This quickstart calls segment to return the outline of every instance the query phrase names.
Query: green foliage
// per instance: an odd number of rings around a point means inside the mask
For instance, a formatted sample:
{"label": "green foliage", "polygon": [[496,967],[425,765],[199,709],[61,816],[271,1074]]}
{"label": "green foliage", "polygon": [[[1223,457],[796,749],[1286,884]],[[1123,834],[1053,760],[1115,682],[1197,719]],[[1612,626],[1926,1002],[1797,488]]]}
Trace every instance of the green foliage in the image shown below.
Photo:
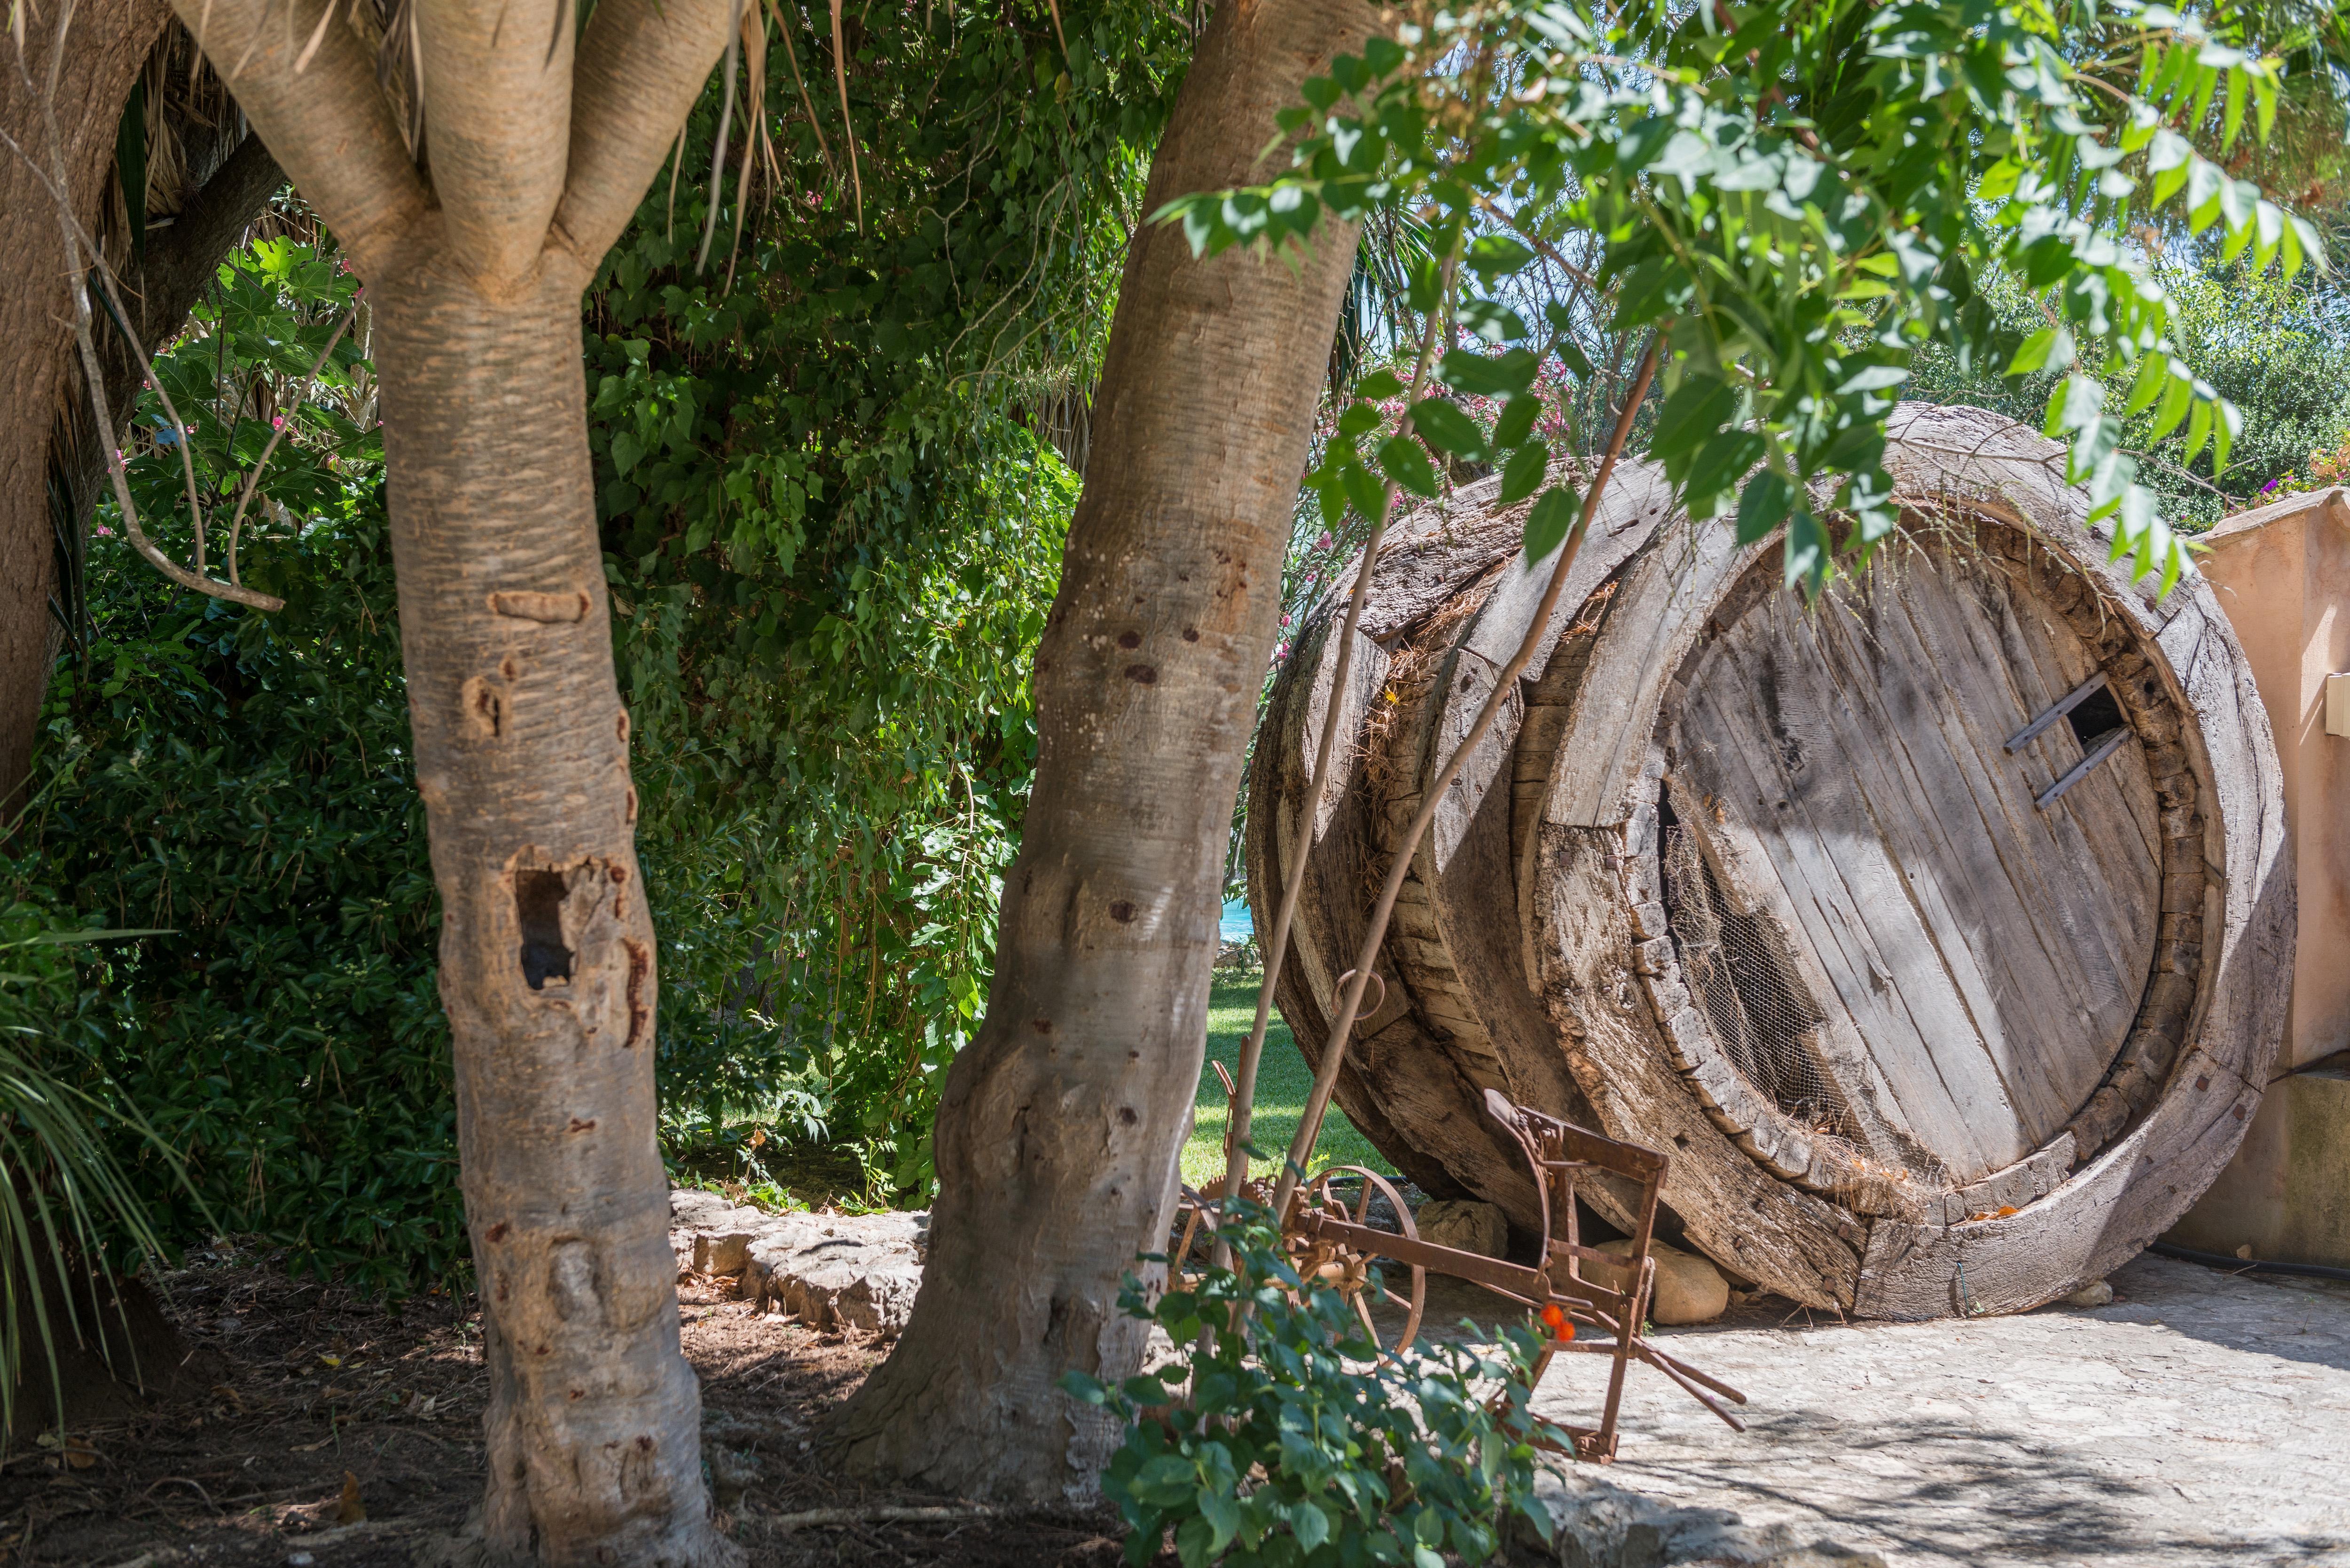
{"label": "green foliage", "polygon": [[[0,1428],[14,1428],[20,1371],[29,1355],[47,1360],[62,1421],[64,1390],[54,1355],[60,1337],[83,1338],[98,1326],[80,1320],[90,1303],[88,1292],[27,1288],[30,1282],[70,1280],[91,1266],[132,1271],[162,1252],[162,1241],[117,1150],[127,1140],[153,1152],[173,1177],[170,1155],[96,1063],[77,1049],[72,1023],[84,1001],[77,956],[89,945],[146,933],[76,928],[27,875],[34,868],[0,857]],[[65,1308],[64,1321],[52,1320],[52,1303]]]}
{"label": "green foliage", "polygon": [[752,993],[724,1033],[662,1034],[671,1079],[698,1085],[691,1105],[671,1096],[672,1130],[705,1148],[743,1118],[776,1116],[775,1085],[806,1076],[831,1134],[858,1142],[882,1188],[918,1196],[930,1183],[929,1128],[942,1070],[976,1027],[991,975],[997,882],[1014,848],[1035,746],[1026,671],[1052,597],[1077,481],[1041,432],[1081,422],[1143,165],[1188,52],[1189,36],[1166,9],[1106,1],[992,12],[928,6],[847,16],[848,119],[834,94],[829,14],[782,6],[763,108],[746,188],[726,180],[709,271],[693,269],[712,194],[689,171],[708,169],[718,105],[707,97],[687,130],[674,194],[665,175],[588,296],[588,357],[598,482],[624,691],[636,719],[644,852],[667,863],[723,839],[725,909]]}
{"label": "green foliage", "polygon": [[[619,671],[635,722],[641,856],[661,947],[659,1059],[671,1154],[758,1179],[761,1140],[853,1139],[879,1189],[922,1189],[936,1076],[976,1023],[993,957],[995,879],[1011,856],[1034,752],[1025,669],[1053,590],[1076,479],[1037,432],[1039,415],[1090,375],[1140,165],[1190,42],[1164,11],[1065,5],[1071,55],[1063,58],[1048,15],[846,17],[863,214],[847,189],[836,99],[813,121],[779,39],[746,203],[730,169],[712,267],[695,272],[718,88],[695,112],[674,193],[662,180],[588,299],[587,375]],[[191,555],[190,471],[217,559],[237,493],[338,324],[355,319],[269,462],[239,541],[243,578],[289,601],[273,617],[180,594],[130,554],[109,508],[92,540],[90,655],[62,667],[45,718],[47,794],[26,829],[31,878],[69,891],[81,918],[166,929],[91,969],[69,1029],[95,1084],[111,1075],[187,1167],[197,1197],[175,1190],[161,1147],[120,1146],[165,1236],[185,1241],[213,1222],[289,1248],[296,1264],[397,1293],[463,1269],[446,1031],[434,985],[438,918],[410,753],[365,308],[330,249],[278,238],[235,256],[136,409],[126,456],[140,514],[166,549]],[[789,7],[798,66],[828,78],[831,33]]]}
{"label": "green foliage", "polygon": [[[193,1192],[178,1189],[158,1148],[125,1150],[164,1235],[185,1241],[215,1223],[289,1247],[298,1265],[339,1272],[366,1286],[400,1291],[453,1274],[464,1257],[445,1029],[433,981],[438,920],[412,769],[369,376],[361,344],[348,335],[315,402],[273,455],[245,542],[244,580],[286,597],[286,609],[268,617],[180,592],[130,554],[112,510],[101,511],[91,552],[90,607],[97,635],[86,660],[61,665],[46,717],[46,794],[26,826],[43,877],[94,921],[167,929],[109,956],[76,1015],[77,1042],[184,1163]],[[312,246],[276,239],[232,257],[190,333],[155,364],[190,438],[184,457],[151,391],[137,410],[141,433],[128,467],[135,502],[168,547],[186,551],[185,465],[191,459],[208,518],[224,521],[244,476],[356,294],[352,278]]]}
{"label": "green foliage", "polygon": [[[2154,259],[2152,273],[2173,302],[2172,339],[2211,385],[2241,410],[2241,425],[2226,475],[2213,476],[2209,448],[2190,462],[2179,461],[2183,431],[2158,444],[2149,441],[2157,410],[2145,409],[2125,421],[2122,452],[2139,456],[2139,479],[2160,496],[2162,514],[2185,532],[2202,532],[2230,512],[2271,499],[2301,483],[2314,454],[2332,451],[2350,431],[2350,315],[2338,278],[2305,270],[2293,281],[2253,273],[2242,258],[2230,265],[2182,244]],[[1929,344],[1916,360],[1904,396],[1994,408],[2027,421],[2039,419],[2059,378],[2044,372],[2010,380],[1982,369],[1962,375],[1948,349]],[[2004,324],[2022,334],[2039,315],[2020,285],[1995,275],[1983,290]]]}
{"label": "green foliage", "polygon": [[1126,1422],[1128,1435],[1105,1472],[1102,1488],[1131,1527],[1125,1555],[1138,1568],[1152,1560],[1170,1529],[1185,1568],[1222,1562],[1242,1568],[1400,1563],[1441,1568],[1447,1551],[1471,1565],[1492,1557],[1511,1513],[1548,1539],[1553,1522],[1532,1495],[1535,1435],[1564,1438],[1531,1414],[1531,1376],[1540,1345],[1524,1328],[1508,1328],[1488,1352],[1449,1344],[1383,1360],[1346,1296],[1322,1282],[1305,1284],[1289,1264],[1262,1208],[1236,1202],[1227,1219],[1241,1272],[1212,1268],[1153,1299],[1131,1275],[1120,1298],[1124,1313],[1163,1328],[1178,1350],[1174,1365],[1107,1386],[1081,1371],[1064,1375],[1063,1389]]}
{"label": "green foliage", "polygon": [[[1613,328],[1652,328],[1660,345],[1663,397],[1648,445],[1699,518],[1737,508],[1743,538],[1784,524],[1787,579],[1818,587],[1845,549],[1865,557],[1896,516],[1881,460],[1887,417],[1921,344],[1944,344],[1963,369],[2061,373],[2044,428],[2070,439],[2070,477],[2090,488],[2093,519],[2112,518],[2114,555],[2171,580],[2187,557],[2121,443],[2126,418],[2152,410],[2151,441],[2184,427],[2183,463],[2207,449],[2223,472],[2241,416],[2178,353],[2170,303],[2141,252],[2116,240],[2135,222],[2170,219],[2289,280],[2322,250],[2314,229],[2212,160],[2269,133],[2283,71],[2247,48],[2234,7],[2194,18],[2132,3],[2082,10],[1985,0],[1804,3],[1608,10],[1567,0],[1490,0],[1434,14],[1335,62],[1286,115],[1296,171],[1258,190],[1197,195],[1170,206],[1197,248],[1307,243],[1321,216],[1411,207],[1430,227],[1437,256],[1414,280],[1415,310],[1448,308],[1503,362],[1520,347],[1542,358],[1579,327],[1571,306],[1527,317],[1512,285],[1574,233],[1597,237],[1592,308]],[[1375,472],[1409,489],[1421,475],[1393,440],[1367,454],[1342,423],[1311,483],[1334,519]],[[2022,280],[2044,318],[2022,339],[2001,321],[1979,282],[1996,272]],[[1466,381],[1447,358],[1445,383],[1476,392],[1519,372],[1479,369]],[[1777,478],[1738,504],[1739,485],[1758,466]]]}

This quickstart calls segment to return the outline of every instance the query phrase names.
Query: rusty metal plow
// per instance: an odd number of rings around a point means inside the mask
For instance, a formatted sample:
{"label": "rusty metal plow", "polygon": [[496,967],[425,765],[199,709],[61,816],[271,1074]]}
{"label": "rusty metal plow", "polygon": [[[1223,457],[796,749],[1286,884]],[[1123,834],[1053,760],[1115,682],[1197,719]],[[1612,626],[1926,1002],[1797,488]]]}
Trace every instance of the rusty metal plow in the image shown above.
{"label": "rusty metal plow", "polygon": [[[1283,1225],[1283,1243],[1301,1277],[1326,1282],[1346,1294],[1383,1354],[1399,1356],[1415,1340],[1424,1313],[1426,1275],[1431,1272],[1462,1279],[1528,1309],[1547,1341],[1532,1374],[1535,1386],[1560,1354],[1607,1355],[1613,1361],[1601,1420],[1596,1428],[1565,1427],[1575,1458],[1605,1463],[1616,1457],[1621,1397],[1629,1365],[1637,1360],[1657,1371],[1737,1431],[1745,1428],[1723,1403],[1744,1405],[1744,1395],[1654,1345],[1640,1333],[1653,1293],[1656,1266],[1649,1249],[1668,1157],[1638,1146],[1619,1142],[1509,1101],[1488,1089],[1485,1108],[1524,1153],[1542,1204],[1541,1263],[1528,1266],[1428,1241],[1419,1236],[1409,1210],[1389,1181],[1361,1167],[1333,1167],[1310,1179],[1294,1198]],[[1607,1172],[1627,1179],[1638,1191],[1631,1251],[1618,1258],[1581,1244],[1575,1200],[1577,1179],[1583,1172]],[[1405,1305],[1406,1320],[1389,1345],[1373,1320],[1367,1302],[1377,1260],[1405,1265],[1411,1272],[1409,1294],[1388,1289]],[[1172,1259],[1180,1272],[1204,1230],[1211,1233],[1222,1183],[1183,1193],[1184,1226]],[[1620,1288],[1584,1275],[1586,1264],[1629,1282]],[[1373,1196],[1387,1199],[1392,1228],[1374,1222]],[[1243,1191],[1261,1205],[1271,1196],[1264,1182],[1249,1182]],[[1351,1205],[1338,1189],[1341,1182],[1359,1182]],[[1608,1336],[1600,1343],[1577,1337],[1587,1327]]]}

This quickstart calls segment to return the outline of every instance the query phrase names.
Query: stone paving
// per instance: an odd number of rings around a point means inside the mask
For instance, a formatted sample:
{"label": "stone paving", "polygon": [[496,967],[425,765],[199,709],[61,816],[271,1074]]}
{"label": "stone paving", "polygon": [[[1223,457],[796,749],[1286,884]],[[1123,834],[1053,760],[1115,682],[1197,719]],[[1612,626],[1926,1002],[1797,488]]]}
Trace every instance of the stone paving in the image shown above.
{"label": "stone paving", "polygon": [[[1879,1555],[1893,1568],[2119,1568],[2137,1564],[2350,1564],[2350,1285],[2220,1272],[2149,1254],[2114,1274],[2115,1303],[2096,1309],[2052,1308],[2015,1317],[1908,1324],[1742,1321],[1660,1333],[1675,1355],[1745,1391],[1750,1431],[1736,1435],[1652,1372],[1631,1370],[1617,1464],[1575,1468],[1562,1481],[1568,1496],[1619,1506],[1635,1493],[1664,1527],[1679,1513],[1709,1527],[1732,1513],[1762,1539],[1808,1545],[1822,1540]],[[1564,1357],[1536,1406],[1554,1418],[1591,1422],[1607,1364],[1599,1357]],[[1686,1530],[1687,1555],[1671,1548],[1672,1529],[1655,1526],[1627,1552],[1587,1557],[1593,1566],[1751,1558],[1703,1548],[1709,1529]],[[1448,1281],[1429,1307],[1431,1324],[1486,1312],[1474,1291]]]}
{"label": "stone paving", "polygon": [[[1735,1434],[1656,1374],[1636,1366],[1629,1376],[1617,1464],[1560,1467],[1542,1490],[1569,1526],[1553,1557],[1569,1568],[1663,1568],[1663,1564],[1748,1563],[1795,1568],[1882,1562],[1893,1568],[2173,1568],[2203,1564],[2350,1566],[2350,1284],[2220,1272],[2148,1254],[2114,1274],[2112,1304],[1960,1322],[1844,1324],[1798,1310],[1793,1322],[1750,1303],[1717,1324],[1657,1333],[1676,1355],[1746,1392],[1748,1432]],[[743,1276],[743,1289],[816,1325],[891,1333],[901,1324],[917,1285],[926,1216],[764,1216],[705,1194],[679,1192],[673,1205],[681,1265]],[[1597,1356],[1560,1358],[1536,1401],[1543,1415],[1587,1426],[1596,1420],[1607,1363]],[[1496,1300],[1454,1280],[1430,1279],[1428,1332],[1447,1332],[1465,1316],[1490,1324]]]}

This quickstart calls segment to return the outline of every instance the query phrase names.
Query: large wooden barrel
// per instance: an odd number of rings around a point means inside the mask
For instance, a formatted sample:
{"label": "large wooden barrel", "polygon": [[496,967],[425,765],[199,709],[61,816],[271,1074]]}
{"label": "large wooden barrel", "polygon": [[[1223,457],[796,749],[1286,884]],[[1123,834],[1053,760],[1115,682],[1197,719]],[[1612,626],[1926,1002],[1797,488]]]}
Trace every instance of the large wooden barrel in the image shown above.
{"label": "large wooden barrel", "polygon": [[[1542,650],[1437,813],[1384,942],[1385,1003],[1358,1025],[1336,1098],[1370,1140],[1431,1194],[1482,1196],[1530,1225],[1535,1195],[1478,1107],[1484,1087],[1671,1155],[1666,1200],[1685,1238],[1734,1274],[1815,1306],[1891,1319],[2026,1309],[2103,1276],[2177,1220],[2234,1152],[2281,1037],[2294,922],[2278,763],[2242,654],[2208,586],[2191,576],[2164,598],[2113,565],[2053,441],[1983,410],[1904,406],[1887,455],[1904,520],[1875,566],[1809,606],[1782,587],[1778,540],[1740,548],[1726,524],[1691,525],[1645,465],[1619,468]],[[1379,560],[1347,691],[1331,691],[1343,605],[1324,607],[1277,677],[1252,774],[1247,855],[1255,918],[1267,925],[1287,876],[1308,878],[1277,998],[1305,1050],[1315,1054],[1393,846],[1529,624],[1544,579],[1519,557],[1523,516],[1475,486],[1400,524]],[[1305,787],[1315,741],[1335,709],[1336,775],[1310,825]]]}

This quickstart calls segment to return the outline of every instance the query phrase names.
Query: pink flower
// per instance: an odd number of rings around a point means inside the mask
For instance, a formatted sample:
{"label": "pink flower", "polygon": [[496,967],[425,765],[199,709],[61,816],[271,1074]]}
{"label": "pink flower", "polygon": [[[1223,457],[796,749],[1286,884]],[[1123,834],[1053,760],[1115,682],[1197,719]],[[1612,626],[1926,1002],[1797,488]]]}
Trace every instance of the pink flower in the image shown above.
{"label": "pink flower", "polygon": [[113,537],[114,531],[109,526],[100,524],[95,530],[98,535],[101,537]]}
{"label": "pink flower", "polygon": [[1331,548],[1334,541],[1331,534],[1326,530],[1320,535],[1315,543],[1315,549],[1319,550],[1326,550]]}
{"label": "pink flower", "polygon": [[1291,623],[1291,616],[1285,615],[1282,617],[1280,623],[1283,628],[1287,628]]}
{"label": "pink flower", "polygon": [[284,430],[286,422],[285,415],[273,416],[272,425],[275,430]]}

